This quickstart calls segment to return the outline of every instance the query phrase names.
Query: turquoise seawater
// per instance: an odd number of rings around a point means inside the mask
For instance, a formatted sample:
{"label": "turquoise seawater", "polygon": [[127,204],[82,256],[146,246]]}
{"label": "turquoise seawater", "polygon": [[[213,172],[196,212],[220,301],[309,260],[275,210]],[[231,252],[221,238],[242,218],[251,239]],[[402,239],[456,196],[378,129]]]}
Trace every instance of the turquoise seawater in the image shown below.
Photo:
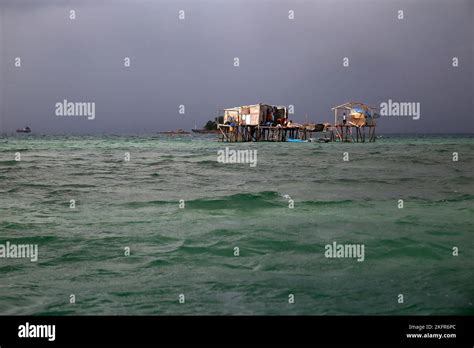
{"label": "turquoise seawater", "polygon": [[[0,137],[0,243],[39,244],[39,260],[0,258],[0,314],[51,315],[151,314],[269,314],[341,315],[370,314],[406,315],[429,314],[474,314],[474,184],[474,136],[385,136],[374,143],[255,143],[223,144],[208,136],[54,136],[16,135]],[[226,148],[257,150],[257,166],[217,163],[217,151]],[[324,257],[325,245],[335,242],[342,244],[357,243],[365,246],[365,261],[349,258],[332,259]],[[179,294],[185,294],[185,303],[178,303]],[[289,195],[294,202],[292,210],[285,195]],[[76,209],[70,209],[70,199],[76,200]],[[71,293],[76,296],[76,304],[69,303]],[[294,294],[295,303],[288,303],[289,294]],[[130,152],[130,162],[124,161],[125,152]],[[15,161],[15,152],[21,153],[21,161]],[[459,248],[459,256],[453,256],[453,247]],[[459,160],[453,162],[453,152],[458,152]],[[123,254],[126,247],[131,249],[130,257]],[[404,302],[398,303],[398,294],[403,294]],[[350,161],[343,161],[344,152],[348,153]],[[179,207],[179,200],[184,200],[184,210]],[[239,248],[240,256],[234,256],[235,247]],[[403,210],[398,208],[400,198],[404,204]]]}

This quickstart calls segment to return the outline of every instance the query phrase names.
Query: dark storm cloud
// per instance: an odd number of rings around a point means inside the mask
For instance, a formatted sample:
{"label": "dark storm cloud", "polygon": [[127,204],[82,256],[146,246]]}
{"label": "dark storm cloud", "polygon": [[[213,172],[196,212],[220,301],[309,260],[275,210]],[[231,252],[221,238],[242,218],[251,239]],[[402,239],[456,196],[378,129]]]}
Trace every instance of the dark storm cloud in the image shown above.
{"label": "dark storm cloud", "polygon": [[[332,121],[331,107],[349,100],[363,101],[375,106],[387,100],[421,102],[421,118],[417,121],[407,118],[382,118],[379,122],[381,132],[472,132],[473,52],[473,2],[468,0],[424,1],[216,1],[1,1],[0,52],[1,76],[0,113],[0,131],[9,132],[28,124],[39,133],[145,132],[199,126],[215,116],[219,108],[262,102],[274,104],[295,105],[294,121]],[[63,100],[96,102],[96,117],[93,121],[82,118],[61,118],[54,115],[56,103]],[[22,57],[22,68],[14,68],[14,57]],[[350,68],[342,68],[342,57],[350,58]],[[123,57],[130,57],[132,66],[123,68]],[[186,20],[180,22],[177,12],[185,9]],[[68,18],[70,9],[76,10],[77,18],[73,21]],[[233,57],[240,57],[240,68],[233,68]],[[460,67],[453,68],[450,61],[458,56]],[[186,106],[186,115],[177,113],[180,103]],[[398,9],[404,10],[405,20],[397,20]],[[295,10],[295,20],[288,20],[288,10]]]}

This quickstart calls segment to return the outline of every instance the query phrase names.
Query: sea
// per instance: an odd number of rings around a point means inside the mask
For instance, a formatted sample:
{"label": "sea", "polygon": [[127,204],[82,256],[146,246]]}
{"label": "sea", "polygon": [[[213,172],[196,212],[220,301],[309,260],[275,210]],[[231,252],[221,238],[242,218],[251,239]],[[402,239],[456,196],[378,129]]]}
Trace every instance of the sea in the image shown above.
{"label": "sea", "polygon": [[[218,143],[213,135],[109,135],[75,136],[16,134],[0,136],[0,245],[38,245],[38,259],[0,256],[0,315],[474,315],[474,135],[383,135],[374,143]],[[256,150],[257,164],[218,162],[218,152],[230,150]],[[364,257],[362,261],[352,256],[328,257],[327,248],[334,245],[363,245]]]}

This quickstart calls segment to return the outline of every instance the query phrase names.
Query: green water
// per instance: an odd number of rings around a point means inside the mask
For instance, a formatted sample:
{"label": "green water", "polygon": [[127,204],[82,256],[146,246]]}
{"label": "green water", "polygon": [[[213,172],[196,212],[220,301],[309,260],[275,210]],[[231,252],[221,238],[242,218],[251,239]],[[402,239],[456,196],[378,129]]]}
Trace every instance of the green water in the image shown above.
{"label": "green water", "polygon": [[[39,244],[39,260],[0,258],[0,314],[70,315],[75,314],[271,314],[410,314],[474,314],[474,232],[473,228],[474,204],[474,140],[473,136],[385,137],[373,144],[261,143],[221,144],[209,137],[123,136],[42,136],[20,135],[0,137],[0,243]],[[356,243],[365,245],[365,259],[362,263],[350,258],[331,259],[324,256],[325,244],[338,243]],[[223,164],[217,162],[217,151],[225,148],[258,150],[258,165],[253,168],[248,164]],[[285,196],[289,195],[295,204],[292,210]],[[460,161],[452,162],[453,152],[458,152]],[[69,304],[70,294],[76,295],[76,304]],[[178,303],[179,294],[185,294],[185,304]],[[124,247],[131,248],[131,256],[124,256]],[[295,304],[288,303],[289,294],[295,295]],[[16,151],[21,153],[21,162],[14,161]],[[70,199],[76,200],[76,209],[70,209]],[[404,209],[398,209],[398,199],[404,200]],[[343,161],[343,152],[348,152],[350,161]],[[453,256],[453,247],[459,247],[459,256]],[[398,294],[403,294],[405,303],[398,303]],[[130,162],[124,161],[125,151],[130,153]],[[239,247],[240,256],[234,256],[234,247]],[[184,200],[184,210],[179,207],[179,200]]]}

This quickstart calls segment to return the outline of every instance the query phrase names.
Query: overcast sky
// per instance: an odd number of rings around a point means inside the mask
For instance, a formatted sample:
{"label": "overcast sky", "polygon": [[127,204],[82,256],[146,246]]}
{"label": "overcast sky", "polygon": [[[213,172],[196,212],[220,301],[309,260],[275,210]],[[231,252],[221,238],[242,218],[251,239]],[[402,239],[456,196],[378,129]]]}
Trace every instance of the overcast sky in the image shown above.
{"label": "overcast sky", "polygon": [[[28,125],[37,133],[135,133],[201,126],[222,108],[261,102],[282,105],[294,105],[293,121],[333,121],[331,107],[350,100],[362,101],[374,106],[388,100],[420,103],[421,113],[419,121],[408,117],[384,117],[379,120],[379,132],[406,132],[465,133],[474,131],[473,76],[474,0],[397,1],[393,0],[297,1],[293,0],[273,1],[252,0],[118,1],[0,0],[0,132],[9,132]],[[55,116],[55,104],[65,99],[74,102],[96,102],[95,120]],[[131,68],[124,67],[124,57],[131,57]],[[459,67],[452,67],[453,56],[459,58]],[[76,20],[69,19],[70,10],[76,10]],[[178,114],[180,104],[185,105],[185,115]],[[15,67],[15,57],[21,57],[21,67]],[[185,11],[185,20],[178,19],[180,9]],[[240,67],[234,67],[234,56],[240,59]],[[343,67],[343,57],[349,58],[349,67]],[[404,19],[398,19],[398,10],[404,10]],[[290,9],[294,11],[294,20],[288,18]]]}

